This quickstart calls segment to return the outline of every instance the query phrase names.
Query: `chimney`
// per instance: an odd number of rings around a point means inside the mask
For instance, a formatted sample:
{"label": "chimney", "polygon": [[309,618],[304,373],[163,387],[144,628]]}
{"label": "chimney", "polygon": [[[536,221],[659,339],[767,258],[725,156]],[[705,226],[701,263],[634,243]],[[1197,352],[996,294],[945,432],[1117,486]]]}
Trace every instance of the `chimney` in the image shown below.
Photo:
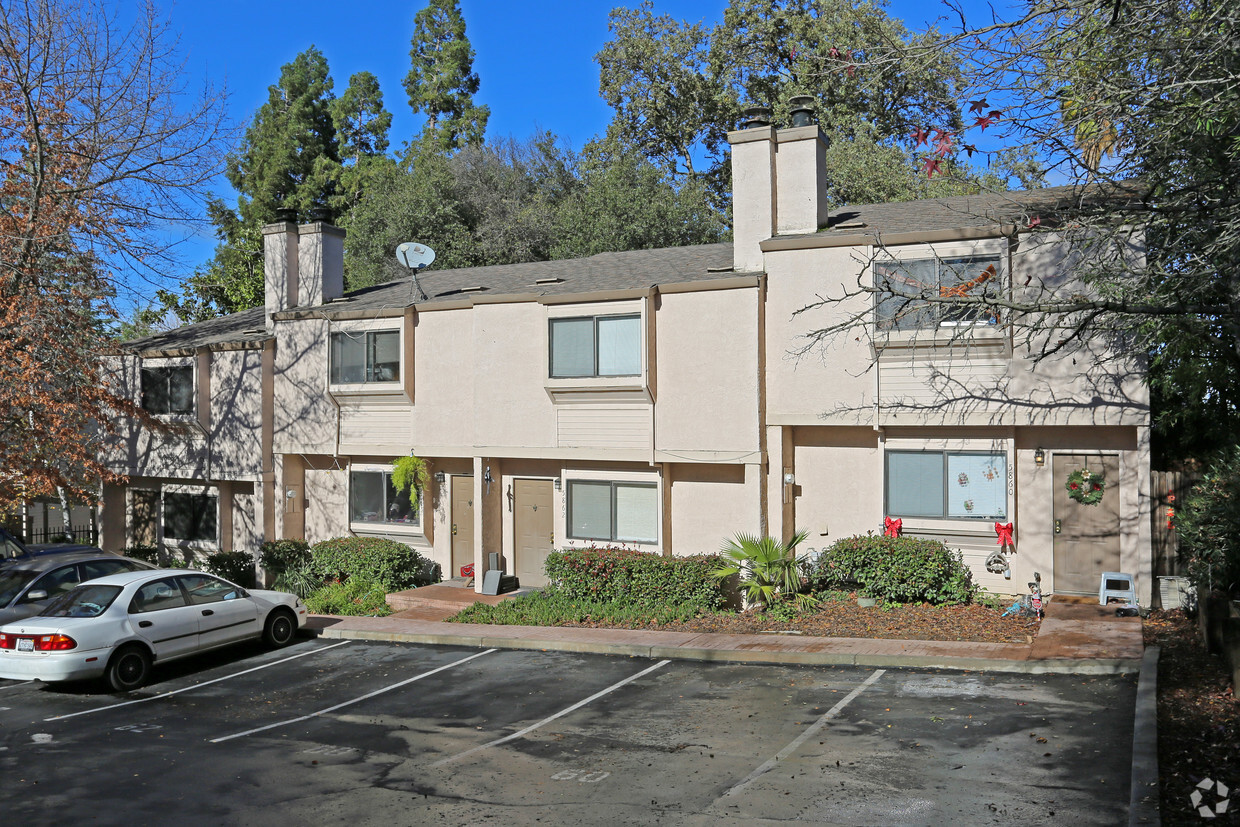
{"label": "chimney", "polygon": [[775,235],[814,233],[827,224],[828,213],[826,197],[825,136],[813,119],[812,97],[800,96],[789,100],[793,126],[776,130],[762,119],[763,110],[749,109],[740,130],[728,134],[728,141],[732,145],[734,238],[734,268],[738,271],[761,271],[764,267],[760,243]]}
{"label": "chimney", "polygon": [[269,334],[274,331],[273,314],[297,305],[299,262],[298,228],[295,220],[278,220],[263,227],[263,250],[266,318],[266,327]]}
{"label": "chimney", "polygon": [[303,225],[299,229],[297,306],[316,306],[343,296],[343,248],[345,231],[326,222],[318,221]]}

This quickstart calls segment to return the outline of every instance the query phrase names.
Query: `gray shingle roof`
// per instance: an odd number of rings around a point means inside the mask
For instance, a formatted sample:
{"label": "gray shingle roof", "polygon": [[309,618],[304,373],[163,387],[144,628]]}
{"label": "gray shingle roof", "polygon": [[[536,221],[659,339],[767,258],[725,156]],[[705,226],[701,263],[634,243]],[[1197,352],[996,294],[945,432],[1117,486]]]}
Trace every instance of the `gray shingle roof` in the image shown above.
{"label": "gray shingle roof", "polygon": [[211,319],[124,343],[123,349],[140,352],[180,350],[202,347],[225,347],[231,345],[255,344],[269,338],[265,326],[265,308],[258,307],[221,317]]}

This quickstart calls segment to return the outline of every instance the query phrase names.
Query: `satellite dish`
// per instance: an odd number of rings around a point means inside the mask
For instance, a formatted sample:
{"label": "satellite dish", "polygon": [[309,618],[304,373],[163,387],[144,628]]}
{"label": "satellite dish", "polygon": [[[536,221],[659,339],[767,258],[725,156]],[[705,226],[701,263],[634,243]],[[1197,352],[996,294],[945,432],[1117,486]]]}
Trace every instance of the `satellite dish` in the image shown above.
{"label": "satellite dish", "polygon": [[396,252],[397,259],[406,267],[417,271],[433,263],[436,257],[435,251],[426,245],[415,242],[405,242],[398,245]]}
{"label": "satellite dish", "polygon": [[412,284],[414,299],[426,300],[428,298],[418,283],[417,274],[420,270],[430,265],[436,258],[435,251],[426,245],[411,241],[399,244],[396,249],[396,258],[403,265],[412,271]]}

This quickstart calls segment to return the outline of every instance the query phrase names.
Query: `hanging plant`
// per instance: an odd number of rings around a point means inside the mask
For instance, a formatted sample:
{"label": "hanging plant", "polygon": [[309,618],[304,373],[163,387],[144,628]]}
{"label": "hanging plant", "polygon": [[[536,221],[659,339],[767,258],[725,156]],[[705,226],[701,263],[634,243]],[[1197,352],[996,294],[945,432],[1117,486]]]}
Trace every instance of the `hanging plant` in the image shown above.
{"label": "hanging plant", "polygon": [[430,482],[429,464],[425,460],[411,454],[405,457],[401,457],[393,461],[392,482],[398,492],[410,491],[412,496],[411,488],[416,485],[417,490],[425,490]]}
{"label": "hanging plant", "polygon": [[1104,476],[1092,472],[1088,469],[1078,469],[1070,472],[1065,486],[1071,498],[1076,501],[1088,505],[1094,505],[1101,501],[1105,490],[1106,482]]}

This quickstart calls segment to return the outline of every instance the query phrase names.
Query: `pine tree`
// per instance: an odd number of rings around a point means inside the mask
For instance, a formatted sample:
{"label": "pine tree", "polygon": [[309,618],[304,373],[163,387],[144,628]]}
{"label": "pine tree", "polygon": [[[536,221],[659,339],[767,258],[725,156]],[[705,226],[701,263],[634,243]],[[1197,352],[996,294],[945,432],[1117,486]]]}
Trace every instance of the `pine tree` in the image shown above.
{"label": "pine tree", "polygon": [[473,96],[479,90],[479,78],[472,68],[474,52],[466,36],[466,26],[457,0],[430,0],[429,5],[415,15],[411,52],[411,68],[404,81],[412,111],[425,114],[427,120],[424,132],[441,148],[448,150],[482,143],[489,114],[489,107],[475,104]]}

